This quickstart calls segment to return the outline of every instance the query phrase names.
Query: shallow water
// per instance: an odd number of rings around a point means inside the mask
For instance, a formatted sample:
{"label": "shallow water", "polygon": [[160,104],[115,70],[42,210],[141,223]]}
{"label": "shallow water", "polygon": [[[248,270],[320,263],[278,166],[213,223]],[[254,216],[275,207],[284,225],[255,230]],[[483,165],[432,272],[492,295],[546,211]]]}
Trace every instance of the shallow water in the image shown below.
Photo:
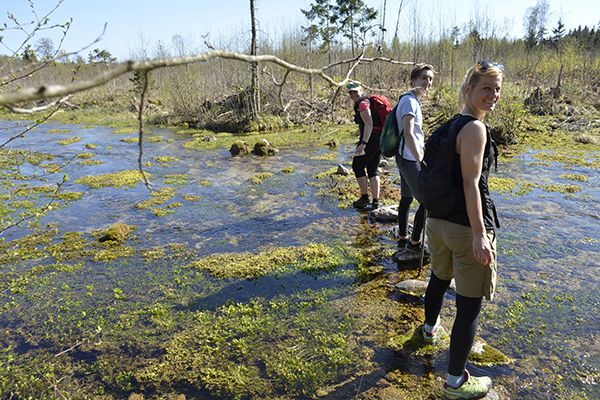
{"label": "shallow water", "polygon": [[[144,184],[124,189],[107,188],[93,189],[74,183],[80,177],[137,168],[137,143],[123,143],[120,139],[137,137],[137,133],[113,134],[111,128],[56,124],[45,124],[12,143],[13,148],[56,154],[52,163],[67,164],[60,173],[47,176],[50,183],[60,181],[63,172],[71,178],[62,188],[66,191],[83,191],[83,198],[42,218],[41,224],[58,224],[61,232],[89,232],[121,222],[136,226],[134,247],[144,249],[171,243],[185,244],[199,257],[228,252],[254,252],[267,245],[287,247],[312,242],[351,247],[365,247],[365,238],[386,246],[394,246],[393,239],[386,234],[392,226],[368,222],[365,214],[339,207],[336,199],[318,194],[318,189],[306,182],[315,181],[315,175],[341,163],[350,163],[349,148],[338,148],[336,161],[322,161],[316,157],[332,150],[320,148],[281,151],[278,155],[266,158],[250,157],[232,158],[226,149],[206,151],[187,150],[182,145],[191,138],[166,131],[156,131],[146,136],[161,136],[161,142],[144,142],[144,160],[154,164],[144,169],[152,175],[153,189],[170,186],[177,188],[177,195],[166,204],[180,201],[183,205],[167,216],[157,217],[148,209],[138,209],[134,205],[151,197]],[[598,297],[600,254],[600,175],[597,170],[582,167],[566,168],[562,164],[540,165],[527,152],[509,164],[501,163],[495,175],[539,183],[578,184],[582,190],[572,195],[535,189],[524,195],[494,193],[502,226],[498,236],[499,284],[495,301],[485,305],[480,336],[516,360],[513,365],[475,369],[494,376],[513,398],[600,398],[600,301]],[[137,307],[145,307],[170,289],[177,293],[180,310],[213,310],[229,302],[246,302],[257,297],[267,299],[295,294],[305,290],[335,289],[347,293],[356,283],[351,264],[332,274],[313,275],[294,272],[269,275],[255,280],[216,280],[198,272],[179,271],[183,284],[160,281],[174,279],[172,262],[166,261],[150,263],[137,259],[112,263],[94,263],[84,266],[81,272],[49,282],[47,290],[60,295],[61,285],[68,284],[74,298],[86,292],[86,286],[92,284],[97,292],[119,286]],[[87,152],[94,153],[100,165],[82,166],[75,155]],[[187,183],[180,185],[165,184],[164,177],[170,174],[187,174]],[[399,360],[390,355],[379,359],[383,371],[396,369]],[[0,317],[0,323],[13,328],[23,321],[9,312]],[[560,177],[564,173],[586,174],[588,182],[571,182]],[[2,237],[8,241],[25,235],[26,229],[15,228],[5,232]],[[274,175],[258,185],[248,182],[258,172],[270,172]],[[14,122],[0,122],[1,135],[10,137]],[[434,373],[442,376],[444,360],[442,356],[434,362]],[[64,147],[57,142],[73,136],[81,137],[81,141]],[[179,161],[160,164],[154,157],[175,156]],[[34,311],[39,307],[33,295],[24,302]],[[449,297],[444,316],[448,327],[452,311]],[[394,272],[396,267],[390,260],[383,260],[385,271]],[[199,196],[198,201],[184,200],[183,195]],[[69,133],[48,133],[53,129],[69,129]],[[285,167],[293,167],[294,173],[281,172]],[[97,145],[97,149],[86,149],[88,143]]]}

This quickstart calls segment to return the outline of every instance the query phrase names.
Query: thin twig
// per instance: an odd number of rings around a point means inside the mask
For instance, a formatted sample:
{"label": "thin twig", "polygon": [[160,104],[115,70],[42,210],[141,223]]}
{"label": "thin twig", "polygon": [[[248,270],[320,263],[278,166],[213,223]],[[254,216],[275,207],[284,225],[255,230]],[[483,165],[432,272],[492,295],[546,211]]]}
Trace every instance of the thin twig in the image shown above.
{"label": "thin twig", "polygon": [[144,132],[143,119],[143,113],[145,98],[148,88],[149,75],[149,71],[145,70],[143,73],[143,86],[141,94],[140,99],[138,114],[138,122],[139,126],[138,133],[138,145],[139,149],[138,162],[138,168],[143,178],[145,184],[148,189],[151,190],[151,185],[147,178],[145,173],[143,170],[142,160],[143,154],[143,136]]}
{"label": "thin twig", "polygon": [[21,219],[11,224],[0,229],[0,237],[6,231],[11,228],[15,227],[26,221],[36,217],[44,214],[48,210],[49,210],[52,205],[56,200],[59,192],[63,184],[67,181],[66,176],[63,176],[62,182],[58,183],[56,189],[52,195],[51,200],[47,204],[34,214],[22,217]]}

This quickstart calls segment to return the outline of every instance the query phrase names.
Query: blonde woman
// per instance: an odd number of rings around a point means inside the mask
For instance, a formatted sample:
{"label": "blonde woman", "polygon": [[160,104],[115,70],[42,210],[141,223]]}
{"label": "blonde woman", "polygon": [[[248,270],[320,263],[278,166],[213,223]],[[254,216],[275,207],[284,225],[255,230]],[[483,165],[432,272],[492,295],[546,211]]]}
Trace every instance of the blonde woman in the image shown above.
{"label": "blonde woman", "polygon": [[451,213],[445,218],[428,218],[427,232],[431,257],[431,275],[425,297],[425,321],[422,332],[425,342],[436,343],[443,331],[439,317],[445,293],[453,277],[456,283],[456,314],[451,333],[447,378],[444,387],[444,396],[449,399],[474,399],[484,397],[492,385],[490,377],[475,377],[470,375],[466,368],[468,357],[473,344],[483,299],[492,300],[496,282],[496,237],[495,230],[499,225],[494,205],[490,196],[488,185],[488,173],[495,156],[495,147],[488,129],[483,121],[488,113],[494,110],[500,96],[503,77],[503,65],[481,60],[468,70],[460,91],[461,115],[472,120],[464,125],[456,135],[455,151],[458,162],[453,173],[458,186],[462,188],[462,196],[458,196]]}

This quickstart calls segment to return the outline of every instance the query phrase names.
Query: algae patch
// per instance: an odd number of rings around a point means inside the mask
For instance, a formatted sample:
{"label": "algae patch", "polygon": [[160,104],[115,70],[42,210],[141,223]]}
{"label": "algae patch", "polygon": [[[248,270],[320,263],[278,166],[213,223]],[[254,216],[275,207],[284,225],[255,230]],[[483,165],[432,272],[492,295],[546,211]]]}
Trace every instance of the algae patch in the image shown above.
{"label": "algae patch", "polygon": [[[133,187],[138,183],[143,181],[143,175],[137,170],[125,170],[119,172],[97,175],[85,176],[76,180],[75,183],[82,184],[93,188],[112,187]],[[151,175],[149,173],[145,173],[149,179]]]}
{"label": "algae patch", "polygon": [[271,248],[256,254],[246,252],[240,253],[229,253],[212,255],[201,260],[195,261],[188,265],[189,268],[196,268],[204,270],[218,278],[244,278],[248,279],[270,274],[270,273],[283,271],[287,267],[294,267],[305,272],[314,272],[326,270],[339,266],[343,259],[330,248],[321,244],[310,244],[301,247]]}
{"label": "algae patch", "polygon": [[195,313],[188,327],[174,335],[171,341],[165,344],[165,354],[161,360],[137,373],[136,378],[145,384],[159,387],[174,382],[184,383],[209,390],[213,395],[239,399],[257,396],[264,398],[274,398],[279,393],[312,397],[323,387],[360,370],[362,353],[357,343],[348,338],[352,328],[351,320],[340,310],[328,304],[322,294],[309,292],[295,301],[278,298],[268,301],[256,299],[249,302],[224,305],[213,312],[205,311]]}

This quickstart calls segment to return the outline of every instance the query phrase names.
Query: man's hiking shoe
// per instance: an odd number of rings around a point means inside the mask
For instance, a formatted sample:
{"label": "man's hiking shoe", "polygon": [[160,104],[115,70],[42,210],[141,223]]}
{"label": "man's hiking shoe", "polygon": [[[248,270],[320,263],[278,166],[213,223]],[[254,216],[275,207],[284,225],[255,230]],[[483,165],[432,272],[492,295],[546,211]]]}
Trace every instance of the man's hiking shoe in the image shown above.
{"label": "man's hiking shoe", "polygon": [[376,199],[374,199],[371,204],[371,209],[374,210],[378,209],[379,207],[379,201]]}
{"label": "man's hiking shoe", "polygon": [[396,246],[400,249],[405,249],[407,244],[409,243],[409,238],[402,238],[398,240],[398,246]]}
{"label": "man's hiking shoe", "polygon": [[486,376],[480,377],[472,377],[467,370],[464,371],[464,382],[460,387],[454,388],[445,383],[444,386],[444,398],[452,400],[462,399],[466,400],[473,399],[480,399],[486,396],[492,386],[492,382],[490,378]]}
{"label": "man's hiking shoe", "polygon": [[[409,252],[415,253],[419,255],[421,254],[422,248],[421,244],[413,244],[408,240],[405,247]],[[430,254],[427,248],[425,248],[424,255],[426,258],[430,257]]]}
{"label": "man's hiking shoe", "polygon": [[360,196],[362,197],[352,203],[353,207],[356,208],[363,208],[367,207],[370,203],[369,197],[367,196]]}
{"label": "man's hiking shoe", "polygon": [[435,330],[430,333],[426,332],[426,331],[423,324],[422,329],[422,336],[424,341],[429,344],[433,344],[435,345],[445,333],[445,329],[440,325],[437,326]]}

